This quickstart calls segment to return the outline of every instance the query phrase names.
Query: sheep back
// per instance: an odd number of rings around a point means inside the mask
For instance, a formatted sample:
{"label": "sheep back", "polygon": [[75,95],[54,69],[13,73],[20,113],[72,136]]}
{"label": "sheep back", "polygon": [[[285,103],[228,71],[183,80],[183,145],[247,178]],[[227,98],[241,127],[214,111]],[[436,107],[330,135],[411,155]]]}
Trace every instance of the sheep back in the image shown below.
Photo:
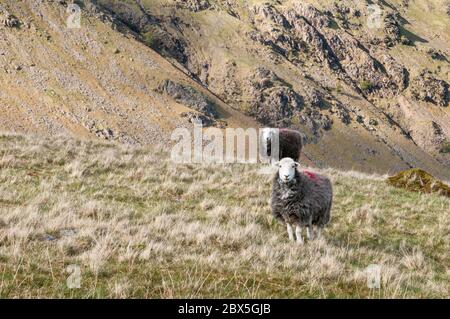
{"label": "sheep back", "polygon": [[[290,129],[279,129],[279,159],[287,157],[294,159],[297,162],[300,158],[301,151],[303,147],[303,138],[302,134],[298,131]],[[266,144],[267,156],[271,156],[271,142]]]}
{"label": "sheep back", "polygon": [[279,134],[280,154],[280,159],[287,157],[294,159],[296,161],[300,160],[300,156],[303,145],[303,138],[300,132],[290,129],[280,129]]}

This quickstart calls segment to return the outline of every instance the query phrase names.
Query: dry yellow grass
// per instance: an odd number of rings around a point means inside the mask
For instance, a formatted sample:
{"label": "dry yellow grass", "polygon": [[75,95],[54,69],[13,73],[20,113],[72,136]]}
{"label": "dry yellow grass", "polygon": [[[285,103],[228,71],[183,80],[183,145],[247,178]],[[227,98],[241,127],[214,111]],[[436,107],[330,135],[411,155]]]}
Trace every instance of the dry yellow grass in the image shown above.
{"label": "dry yellow grass", "polygon": [[[164,150],[59,138],[47,139],[27,136],[3,134],[0,138],[0,298],[21,297],[170,297],[362,297],[447,297],[450,290],[449,250],[450,200],[446,197],[408,192],[385,185],[383,176],[370,176],[354,172],[341,172],[330,169],[323,172],[331,176],[334,184],[335,198],[332,219],[321,240],[298,246],[288,241],[286,231],[272,219],[268,205],[271,176],[258,174],[259,165],[177,165],[172,163]],[[372,264],[381,265],[381,289],[368,289],[366,267]],[[81,274],[81,288],[72,290],[67,285],[69,265],[79,267]]]}

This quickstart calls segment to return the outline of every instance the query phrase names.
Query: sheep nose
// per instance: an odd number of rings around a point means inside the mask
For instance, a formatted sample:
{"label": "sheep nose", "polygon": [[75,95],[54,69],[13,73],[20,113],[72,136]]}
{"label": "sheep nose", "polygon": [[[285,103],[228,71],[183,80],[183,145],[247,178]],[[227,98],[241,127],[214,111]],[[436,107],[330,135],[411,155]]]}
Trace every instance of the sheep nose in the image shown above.
{"label": "sheep nose", "polygon": [[289,175],[284,175],[284,178],[287,179],[288,179]]}

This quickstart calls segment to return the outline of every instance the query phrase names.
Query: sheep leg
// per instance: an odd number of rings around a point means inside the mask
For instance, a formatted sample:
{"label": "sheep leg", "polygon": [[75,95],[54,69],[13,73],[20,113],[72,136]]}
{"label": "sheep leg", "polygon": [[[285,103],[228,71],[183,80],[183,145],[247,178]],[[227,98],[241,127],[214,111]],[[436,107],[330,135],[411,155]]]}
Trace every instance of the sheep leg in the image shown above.
{"label": "sheep leg", "polygon": [[320,239],[321,235],[321,228],[322,227],[318,226],[316,228],[316,238],[319,239]]}
{"label": "sheep leg", "polygon": [[297,244],[301,245],[302,243],[303,245],[303,241],[301,233],[301,227],[300,225],[296,225],[295,233],[296,233]]}
{"label": "sheep leg", "polygon": [[306,229],[306,235],[308,240],[314,239],[311,237],[313,237],[312,234],[312,228],[311,226],[307,226]]}
{"label": "sheep leg", "polygon": [[291,225],[292,224],[287,223],[287,230],[289,238],[290,241],[294,241],[294,236],[293,229]]}

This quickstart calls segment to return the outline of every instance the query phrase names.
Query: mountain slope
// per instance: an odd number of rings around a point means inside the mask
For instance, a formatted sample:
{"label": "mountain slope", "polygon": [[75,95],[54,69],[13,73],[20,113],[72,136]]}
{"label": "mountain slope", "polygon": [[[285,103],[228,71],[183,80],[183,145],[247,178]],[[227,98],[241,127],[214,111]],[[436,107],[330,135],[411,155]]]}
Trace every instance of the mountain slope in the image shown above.
{"label": "mountain slope", "polygon": [[70,29],[66,27],[67,7],[55,2],[29,1],[19,2],[11,1],[1,5],[21,20],[22,25],[17,28],[0,27],[0,79],[1,83],[0,98],[1,107],[0,126],[2,130],[34,132],[45,134],[57,134],[68,133],[86,137],[95,136],[131,143],[156,143],[167,139],[174,127],[191,124],[179,115],[183,112],[196,112],[154,89],[165,79],[192,87],[212,102],[220,116],[232,124],[245,127],[254,122],[240,115],[236,119],[234,111],[150,49],[133,39],[133,34],[118,32],[108,18],[92,7],[83,7],[82,29]]}
{"label": "mountain slope", "polygon": [[[426,166],[437,174],[448,175],[449,155],[440,152],[450,138],[450,114],[448,106],[448,84],[439,81],[446,78],[449,70],[448,59],[449,19],[442,11],[446,2],[436,2],[425,10],[436,19],[430,26],[419,1],[410,1],[405,5],[395,2],[375,2],[382,11],[379,28],[369,28],[367,21],[370,17],[369,3],[348,1],[303,2],[289,1],[173,1],[145,0],[133,1],[99,0],[99,4],[142,35],[142,40],[188,73],[236,109],[255,117],[264,125],[297,127],[308,134],[311,143],[316,144],[307,147],[307,155],[317,163],[327,163],[344,168],[354,165],[357,169],[396,170],[412,166]],[[433,95],[434,103],[424,101],[426,94]],[[424,68],[431,70],[433,75],[421,74]],[[430,57],[430,49],[438,56],[434,59]],[[341,160],[334,161],[336,152]],[[423,92],[434,85],[436,89]]]}
{"label": "mountain slope", "polygon": [[[448,16],[442,13],[443,1],[423,8],[419,1],[409,1],[407,6],[384,2],[376,2],[383,10],[381,29],[368,29],[365,22],[369,14],[366,4],[341,1],[339,5],[326,1],[311,6],[293,1],[161,1],[152,0],[126,1],[106,0],[77,2],[82,9],[81,29],[70,29],[65,25],[69,15],[63,1],[2,2],[3,16],[7,10],[21,22],[17,27],[0,26],[1,102],[0,128],[4,130],[48,134],[70,133],[79,136],[112,139],[128,143],[151,144],[168,141],[172,128],[189,125],[194,113],[209,124],[223,127],[290,126],[302,130],[309,137],[304,156],[316,165],[373,172],[392,172],[411,167],[420,167],[440,177],[450,178],[450,154],[441,152],[450,140],[448,89],[444,80],[448,72]],[[435,18],[431,24],[423,13],[424,10]],[[421,72],[427,67],[432,73]]]}

